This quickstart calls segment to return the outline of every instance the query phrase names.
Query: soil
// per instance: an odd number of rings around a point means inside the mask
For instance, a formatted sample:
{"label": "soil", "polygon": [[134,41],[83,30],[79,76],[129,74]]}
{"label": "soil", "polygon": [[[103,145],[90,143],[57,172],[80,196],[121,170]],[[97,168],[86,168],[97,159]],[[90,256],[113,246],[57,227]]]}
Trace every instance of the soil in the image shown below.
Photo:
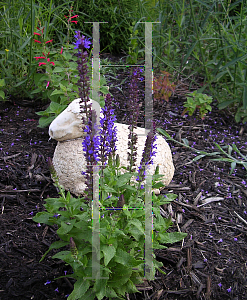
{"label": "soil", "polygon": [[[191,162],[198,154],[190,149],[175,142],[167,141],[172,149],[175,172],[172,182],[161,193],[177,193],[177,200],[167,206],[161,207],[164,217],[172,216],[174,222],[171,231],[180,231],[188,233],[187,237],[181,242],[167,246],[165,250],[155,251],[158,260],[163,262],[165,275],[157,273],[155,281],[149,282],[147,287],[143,287],[140,294],[127,295],[127,299],[219,299],[232,299],[236,300],[247,299],[247,236],[247,184],[246,171],[240,163],[230,176],[231,163],[224,161],[212,161],[208,155],[194,162]],[[47,197],[59,197],[51,179],[47,164],[48,157],[52,157],[57,142],[49,139],[48,130],[37,127],[39,117],[34,113],[47,108],[41,103],[13,99],[1,103],[0,114],[0,274],[0,300],[27,299],[66,299],[73,289],[73,281],[67,278],[55,279],[72,270],[61,261],[51,259],[55,252],[51,251],[42,262],[38,262],[53,241],[58,240],[55,228],[33,222],[31,217],[44,209],[43,205]],[[173,96],[168,101],[154,100],[154,117],[159,127],[164,129],[170,136],[183,143],[185,138],[192,148],[210,153],[218,151],[214,143],[224,146],[235,144],[244,156],[247,152],[247,129],[244,125],[235,123],[234,118],[230,112],[218,110],[214,102],[212,111],[202,120],[195,117],[182,116],[185,94],[190,90],[196,89],[196,86],[189,88],[185,81],[180,81]],[[128,111],[126,104],[128,97],[129,70],[117,70],[118,79],[106,75],[114,100],[118,122],[127,123]],[[144,126],[144,105],[142,105],[139,126]],[[123,79],[127,79],[125,83],[120,84]],[[118,60],[111,57],[113,62]],[[140,89],[144,90],[141,82]]]}

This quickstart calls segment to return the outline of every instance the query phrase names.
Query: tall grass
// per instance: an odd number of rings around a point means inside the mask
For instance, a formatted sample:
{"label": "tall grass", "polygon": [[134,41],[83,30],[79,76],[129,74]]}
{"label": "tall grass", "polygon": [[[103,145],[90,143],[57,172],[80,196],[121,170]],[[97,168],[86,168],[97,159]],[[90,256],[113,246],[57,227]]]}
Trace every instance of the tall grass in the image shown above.
{"label": "tall grass", "polygon": [[[146,21],[161,22],[153,25],[153,39],[154,57],[155,67],[164,68],[175,76],[174,78],[187,79],[192,83],[196,84],[199,77],[204,79],[199,91],[206,91],[211,94],[217,99],[219,108],[222,109],[227,107],[235,116],[236,121],[247,121],[247,92],[246,69],[247,47],[247,6],[246,0],[233,1],[227,0],[214,1],[210,0],[177,0],[173,1],[156,1],[151,16],[146,10],[144,15],[137,16],[139,19],[144,17]],[[140,43],[144,43],[143,37],[139,37]],[[138,11],[142,13],[143,9]]]}

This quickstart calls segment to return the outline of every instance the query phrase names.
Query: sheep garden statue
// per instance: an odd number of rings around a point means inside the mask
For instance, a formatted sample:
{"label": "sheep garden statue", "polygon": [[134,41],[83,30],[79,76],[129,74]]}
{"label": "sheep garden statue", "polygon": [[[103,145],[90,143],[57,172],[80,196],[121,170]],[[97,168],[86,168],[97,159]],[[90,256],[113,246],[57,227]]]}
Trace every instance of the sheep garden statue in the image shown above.
{"label": "sheep garden statue", "polygon": [[[53,158],[53,164],[58,176],[60,184],[67,190],[78,196],[83,194],[86,187],[85,179],[81,172],[86,170],[86,160],[83,151],[82,143],[84,131],[83,133],[80,111],[80,99],[76,99],[52,122],[49,128],[49,134],[51,138],[58,141]],[[157,153],[153,160],[153,164],[150,168],[150,174],[154,174],[156,166],[159,165],[159,173],[165,176],[160,180],[167,186],[172,180],[174,173],[174,167],[170,148],[164,138],[157,134],[156,133],[157,138],[155,142],[157,146]],[[128,136],[129,132],[128,125],[117,123],[115,123],[117,130],[116,154],[119,154],[121,165],[127,167],[128,163],[127,157],[128,155]],[[137,147],[137,158],[136,165],[139,167],[146,140],[145,129],[137,127],[134,131],[138,136]],[[93,109],[100,112],[100,106],[96,101],[90,100]],[[99,125],[99,120],[96,121]]]}

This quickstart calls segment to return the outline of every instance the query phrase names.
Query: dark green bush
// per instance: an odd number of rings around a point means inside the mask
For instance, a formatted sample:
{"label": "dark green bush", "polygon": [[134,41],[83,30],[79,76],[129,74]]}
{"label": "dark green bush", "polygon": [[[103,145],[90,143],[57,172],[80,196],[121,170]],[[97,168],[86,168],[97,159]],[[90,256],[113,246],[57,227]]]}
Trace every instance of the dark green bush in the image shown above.
{"label": "dark green bush", "polygon": [[100,24],[100,46],[101,52],[109,52],[113,54],[121,54],[123,49],[126,53],[127,52],[130,40],[131,28],[132,21],[136,18],[137,2],[128,0],[127,1],[119,0],[85,0],[87,1],[76,0],[74,6],[74,10],[80,14],[80,19],[78,29],[92,37],[92,24],[84,22],[109,22]]}

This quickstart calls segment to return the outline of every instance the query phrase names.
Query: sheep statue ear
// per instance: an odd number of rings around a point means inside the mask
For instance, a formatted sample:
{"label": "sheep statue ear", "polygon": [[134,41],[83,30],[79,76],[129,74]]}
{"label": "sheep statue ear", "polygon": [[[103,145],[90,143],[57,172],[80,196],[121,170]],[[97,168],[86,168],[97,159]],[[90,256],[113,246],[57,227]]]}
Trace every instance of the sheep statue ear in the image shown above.
{"label": "sheep statue ear", "polygon": [[[84,133],[83,131],[80,110],[80,98],[72,101],[64,111],[56,117],[50,125],[49,130],[49,134],[52,139],[59,141],[63,141],[70,140],[82,137]],[[98,117],[97,119],[97,123],[99,126],[100,107],[99,103],[95,101],[90,99],[90,103],[92,103],[92,109],[95,110]]]}

